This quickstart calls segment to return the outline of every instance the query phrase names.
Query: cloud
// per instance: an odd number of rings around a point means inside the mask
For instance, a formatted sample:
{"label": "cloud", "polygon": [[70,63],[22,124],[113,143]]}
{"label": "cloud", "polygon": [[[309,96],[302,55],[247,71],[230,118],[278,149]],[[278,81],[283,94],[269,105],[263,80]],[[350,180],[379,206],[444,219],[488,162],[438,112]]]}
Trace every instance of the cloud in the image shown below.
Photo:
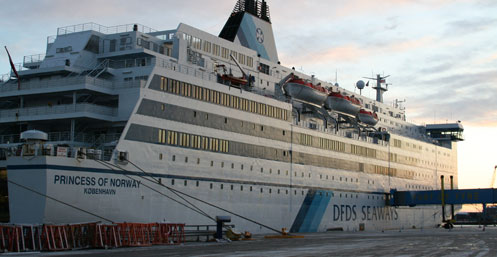
{"label": "cloud", "polygon": [[383,27],[387,30],[395,30],[399,25],[399,18],[398,16],[388,17],[387,20],[388,24]]}
{"label": "cloud", "polygon": [[380,55],[386,53],[393,54],[396,52],[407,52],[430,44],[434,40],[430,37],[424,37],[422,38],[407,40],[395,40],[388,42],[384,42],[369,46],[361,46],[355,43],[340,45],[323,49],[302,51],[300,55],[295,55],[294,53],[282,52],[280,59],[285,60],[285,63],[294,62],[302,65],[311,64],[315,65],[333,62],[354,62],[366,59],[371,56]]}
{"label": "cloud", "polygon": [[450,70],[450,69],[454,67],[454,62],[450,61],[451,62],[447,62],[434,66],[428,67],[424,67],[419,70],[420,73],[423,74],[430,74],[439,73]]}
{"label": "cloud", "polygon": [[480,58],[475,59],[473,62],[474,65],[487,65],[492,62],[495,62],[497,59],[497,52],[496,52],[492,54],[487,54],[484,56]]}
{"label": "cloud", "polygon": [[462,20],[457,20],[446,23],[447,29],[444,35],[451,36],[459,36],[457,37],[465,36],[482,31],[493,28],[497,23],[497,19],[493,18],[481,17],[477,17],[473,18],[466,18]]}
{"label": "cloud", "polygon": [[[488,71],[445,76],[436,78],[419,81],[417,84],[426,86],[417,91],[410,100],[410,104],[409,110],[415,110],[415,114],[412,118],[424,120],[431,120],[435,114],[438,120],[461,120],[466,123],[475,126],[497,126],[497,103],[495,100],[497,96],[497,69]],[[418,92],[429,92],[423,94]]]}

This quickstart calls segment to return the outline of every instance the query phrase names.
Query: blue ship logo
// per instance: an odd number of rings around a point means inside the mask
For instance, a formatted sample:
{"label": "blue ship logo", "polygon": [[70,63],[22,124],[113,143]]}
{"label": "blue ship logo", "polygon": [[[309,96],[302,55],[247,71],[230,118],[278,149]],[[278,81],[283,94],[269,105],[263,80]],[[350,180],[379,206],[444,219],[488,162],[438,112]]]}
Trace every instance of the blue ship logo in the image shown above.
{"label": "blue ship logo", "polygon": [[256,30],[256,38],[257,40],[261,45],[264,41],[264,35],[262,29],[258,28]]}

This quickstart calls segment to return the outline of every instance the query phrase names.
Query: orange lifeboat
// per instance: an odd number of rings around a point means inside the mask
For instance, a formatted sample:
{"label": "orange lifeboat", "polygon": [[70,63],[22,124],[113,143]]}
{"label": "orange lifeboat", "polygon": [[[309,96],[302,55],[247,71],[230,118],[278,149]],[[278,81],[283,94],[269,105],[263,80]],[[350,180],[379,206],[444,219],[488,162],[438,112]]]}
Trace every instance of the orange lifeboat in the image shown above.
{"label": "orange lifeboat", "polygon": [[232,75],[227,74],[223,74],[221,77],[221,78],[223,81],[227,81],[233,86],[243,86],[247,85],[248,81],[245,77],[236,77]]}
{"label": "orange lifeboat", "polygon": [[325,107],[329,109],[329,110],[333,110],[339,112],[353,116],[356,116],[361,108],[361,103],[358,99],[353,96],[350,97],[339,92],[331,92],[328,96],[325,103]]}
{"label": "orange lifeboat", "polygon": [[328,90],[323,87],[319,85],[316,85],[312,83],[299,78],[293,78],[287,82],[283,87],[287,95],[295,99],[310,103],[315,105],[322,106],[324,103],[328,95]]}
{"label": "orange lifeboat", "polygon": [[373,126],[377,124],[378,120],[378,117],[376,113],[364,110],[365,109],[360,109],[360,110],[357,116],[360,122],[364,123],[365,124]]}

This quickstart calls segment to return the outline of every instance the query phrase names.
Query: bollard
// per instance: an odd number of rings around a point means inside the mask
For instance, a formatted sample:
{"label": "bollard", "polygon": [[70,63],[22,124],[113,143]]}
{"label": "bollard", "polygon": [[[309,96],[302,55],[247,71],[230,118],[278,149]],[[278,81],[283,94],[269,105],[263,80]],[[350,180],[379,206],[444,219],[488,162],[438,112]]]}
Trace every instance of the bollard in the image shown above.
{"label": "bollard", "polygon": [[231,222],[231,217],[229,216],[216,216],[216,222],[217,226],[215,238],[218,239],[222,239],[222,231],[223,223],[226,222]]}

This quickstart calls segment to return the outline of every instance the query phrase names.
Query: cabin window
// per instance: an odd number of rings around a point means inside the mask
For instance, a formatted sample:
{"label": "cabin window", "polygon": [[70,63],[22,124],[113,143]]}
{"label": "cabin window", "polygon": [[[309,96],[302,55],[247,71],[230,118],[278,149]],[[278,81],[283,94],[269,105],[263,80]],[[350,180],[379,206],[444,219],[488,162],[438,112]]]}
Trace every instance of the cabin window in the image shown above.
{"label": "cabin window", "polygon": [[115,52],[116,50],[116,46],[117,40],[115,39],[111,39],[113,40],[110,40],[109,48],[109,52]]}
{"label": "cabin window", "polygon": [[207,41],[204,41],[203,44],[203,50],[204,52],[208,52],[208,54],[211,50],[211,43]]}
{"label": "cabin window", "polygon": [[222,54],[221,56],[226,59],[229,59],[229,49],[222,47],[221,50],[222,50]]}
{"label": "cabin window", "polygon": [[237,52],[232,50],[230,53],[236,61],[237,58],[238,60],[238,53]]}
{"label": "cabin window", "polygon": [[216,44],[213,44],[212,51],[213,55],[220,56],[220,46]]}
{"label": "cabin window", "polygon": [[270,69],[269,65],[268,65],[261,63],[259,65],[259,71],[262,73],[269,75],[270,73]]}
{"label": "cabin window", "polygon": [[246,65],[250,67],[254,66],[253,65],[253,58],[251,57],[247,57],[247,60]]}

